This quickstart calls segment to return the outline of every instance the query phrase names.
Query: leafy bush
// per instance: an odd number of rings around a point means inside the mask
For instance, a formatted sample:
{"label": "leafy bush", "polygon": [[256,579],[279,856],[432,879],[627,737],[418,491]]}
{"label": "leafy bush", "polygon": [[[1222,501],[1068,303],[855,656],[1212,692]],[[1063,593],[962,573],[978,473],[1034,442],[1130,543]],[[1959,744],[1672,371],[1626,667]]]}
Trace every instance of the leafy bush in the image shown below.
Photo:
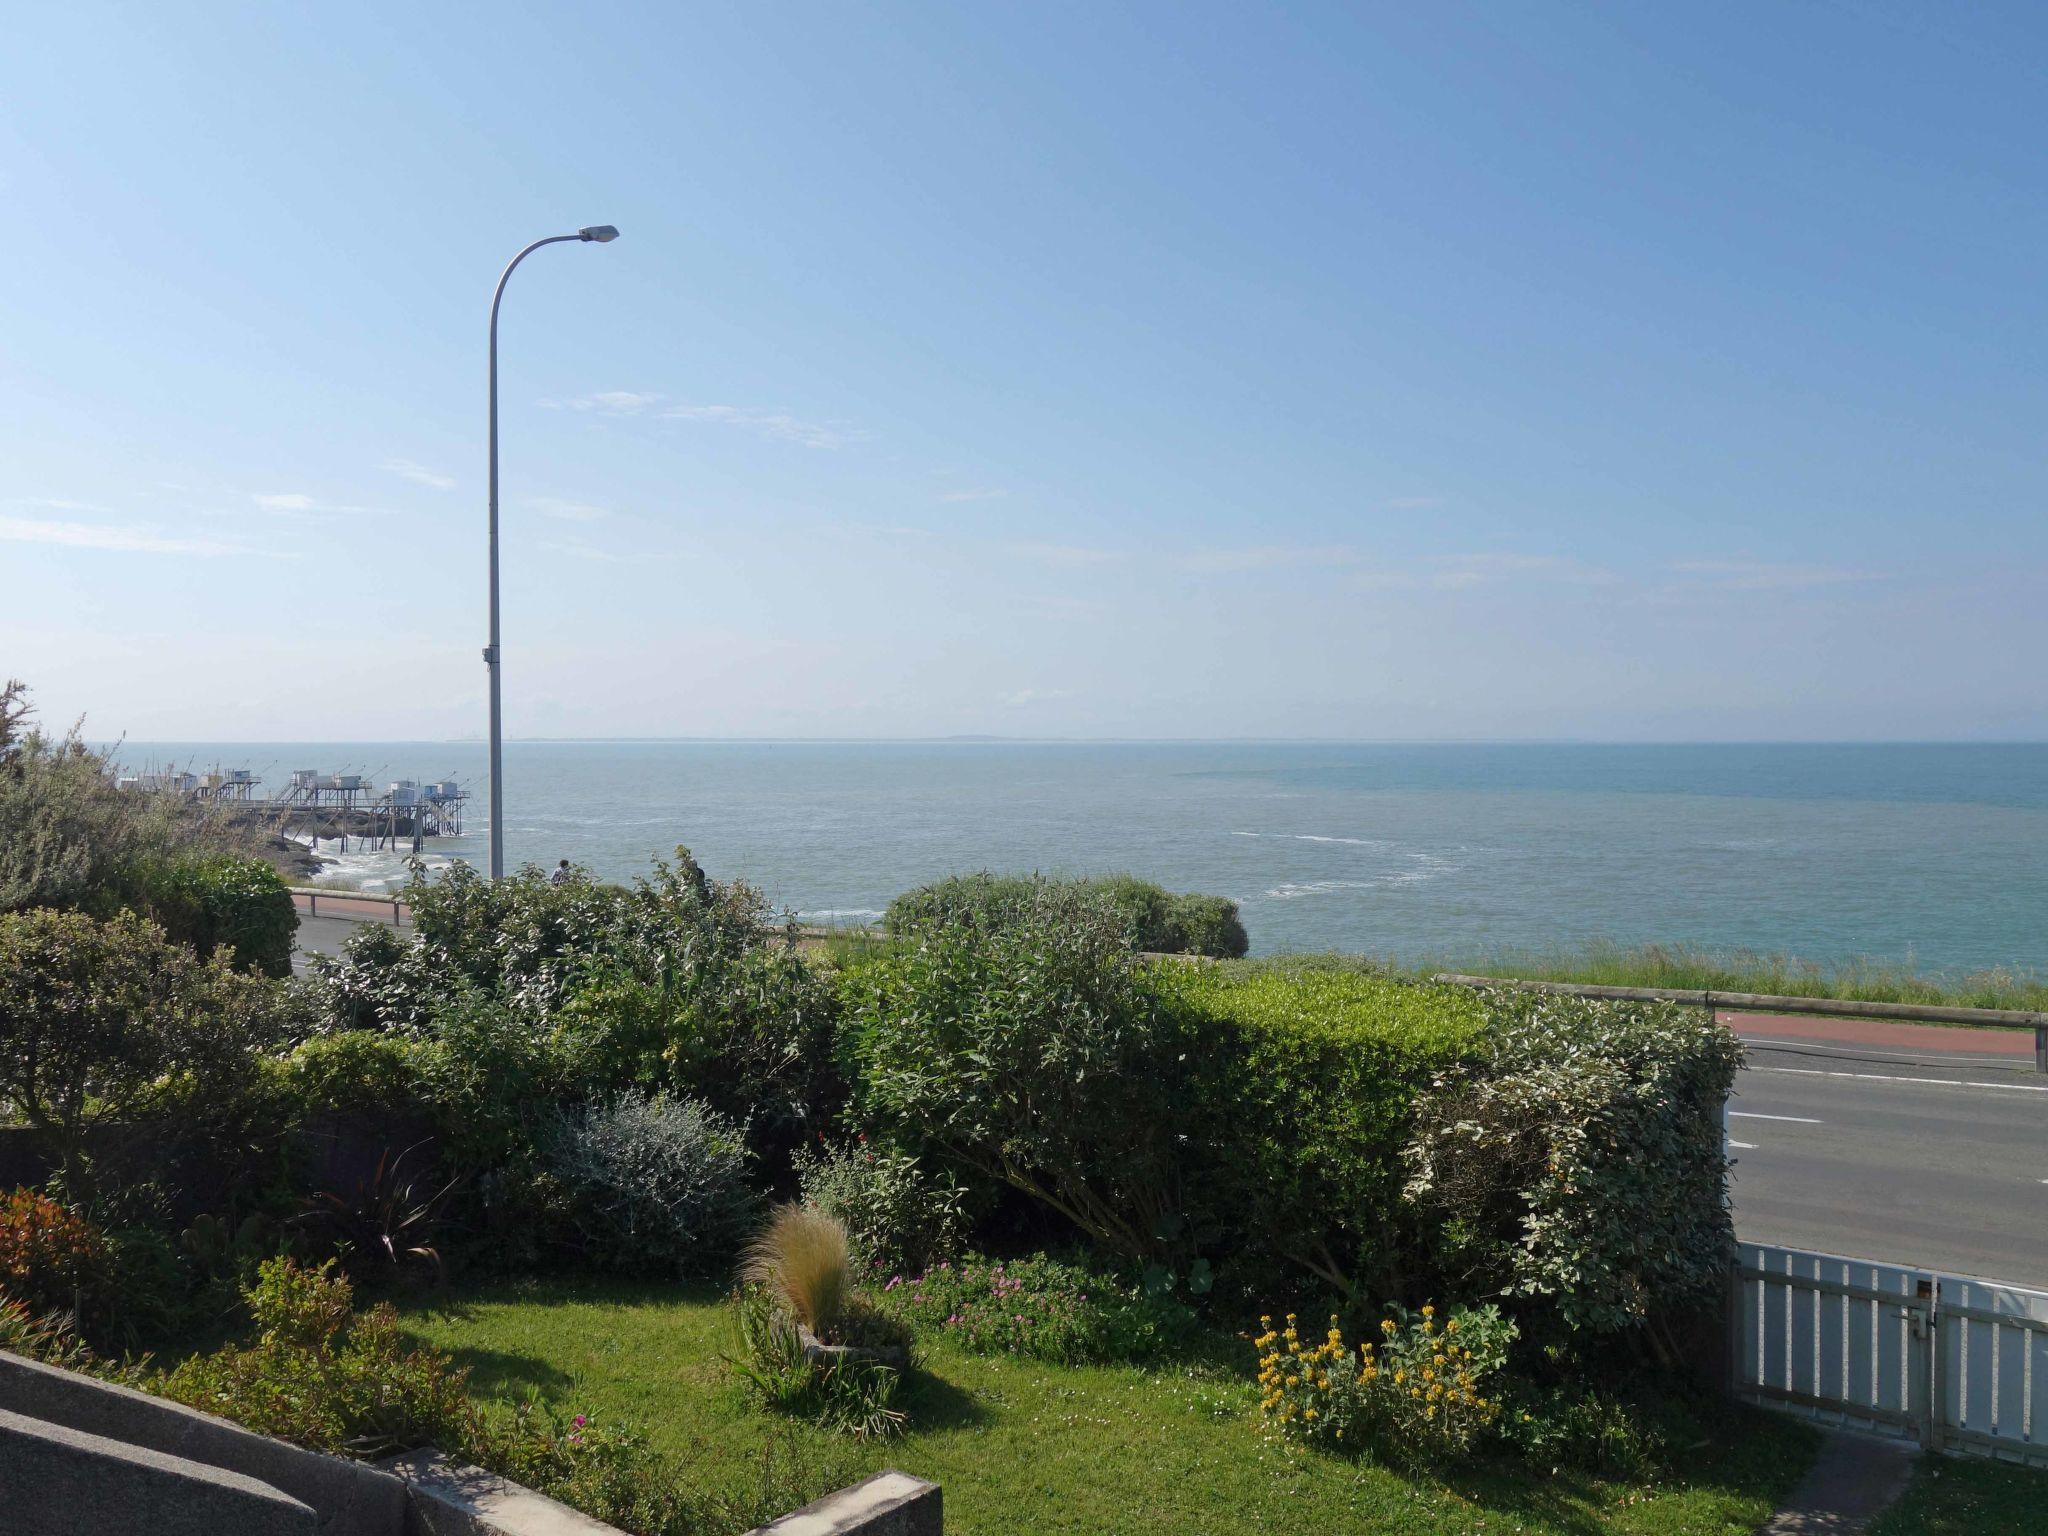
{"label": "leafy bush", "polygon": [[847,1354],[824,1362],[811,1357],[795,1317],[775,1292],[759,1285],[743,1288],[734,1298],[737,1352],[726,1359],[742,1387],[767,1410],[809,1420],[824,1428],[863,1439],[888,1437],[902,1429],[907,1416],[893,1405],[901,1373],[878,1360]]}
{"label": "leafy bush", "polygon": [[921,1270],[958,1251],[966,1239],[965,1191],[948,1174],[928,1172],[915,1156],[899,1149],[872,1144],[863,1136],[850,1143],[824,1146],[798,1154],[797,1167],[804,1201],[838,1219],[844,1225],[858,1258],[870,1269]]}
{"label": "leafy bush", "polygon": [[1127,873],[1074,881],[1044,876],[1002,876],[986,871],[948,878],[899,895],[888,907],[883,923],[893,932],[906,934],[935,926],[969,926],[987,930],[999,929],[1028,918],[1048,887],[1064,887],[1096,895],[1122,918],[1130,946],[1140,952],[1181,953],[1232,959],[1244,955],[1249,945],[1235,903],[1219,896],[1176,895]]}
{"label": "leafy bush", "polygon": [[1184,1344],[1195,1326],[1192,1312],[1169,1296],[1074,1265],[1038,1256],[1008,1261],[969,1257],[956,1264],[948,1260],[912,1278],[892,1276],[881,1292],[882,1307],[920,1327],[938,1330],[974,1352],[1014,1354],[1055,1364],[1147,1362]]}
{"label": "leafy bush", "polygon": [[922,1149],[1038,1200],[1117,1254],[1136,1257],[1154,1253],[1160,1222],[1176,1214],[1179,1198],[1173,1127],[1183,1047],[1175,1016],[1161,1008],[1130,955],[1121,918],[1099,898],[1072,887],[1043,886],[1029,911],[1001,928],[934,926],[911,948],[847,973],[849,1043],[864,1113],[898,1145]]}
{"label": "leafy bush", "polygon": [[170,1092],[229,1101],[253,1073],[255,1053],[277,1033],[276,992],[266,982],[236,974],[220,958],[200,963],[188,949],[166,943],[160,928],[126,912],[103,922],[78,913],[32,910],[0,916],[0,1101],[50,1138],[61,1168],[75,1190],[85,1183],[88,1140],[94,1130],[118,1126],[140,1134],[145,1104]]}
{"label": "leafy bush", "polygon": [[1718,1302],[1734,1257],[1721,1114],[1742,1050],[1732,1033],[1701,1012],[1676,1005],[1611,1002],[1510,992],[1489,996],[1497,1018],[1484,1059],[1447,1072],[1423,1105],[1411,1150],[1410,1197],[1444,1216],[1449,1253],[1475,1291],[1541,1298],[1568,1329],[1598,1335],[1645,1328],[1654,1347],[1675,1358],[1671,1319]]}
{"label": "leafy bush", "polygon": [[572,1192],[568,1212],[586,1258],[604,1267],[628,1272],[708,1274],[729,1260],[752,1224],[757,1203],[746,1182],[748,1158],[743,1129],[698,1102],[627,1095],[610,1104],[589,1106],[560,1116],[541,1150],[546,1167]]}
{"label": "leafy bush", "polygon": [[1211,1155],[1201,1180],[1206,1216],[1220,1230],[1249,1286],[1271,1286],[1279,1277],[1255,1273],[1261,1255],[1280,1254],[1340,1290],[1392,1289],[1417,1239],[1401,1222],[1403,1152],[1413,1130],[1416,1099],[1446,1067],[1476,1052],[1486,1019],[1483,1003],[1467,990],[1407,982],[1364,970],[1260,964],[1252,967],[1162,968],[1157,980],[1187,1017],[1198,1089],[1199,1125],[1191,1137]]}
{"label": "leafy bush", "polygon": [[0,1201],[0,1293],[35,1311],[81,1311],[81,1294],[106,1283],[111,1257],[109,1245],[94,1224],[58,1202],[27,1188],[17,1188]]}
{"label": "leafy bush", "polygon": [[146,906],[145,872],[167,860],[210,852],[257,853],[260,836],[227,821],[210,807],[170,794],[141,794],[116,788],[113,761],[85,744],[76,727],[61,737],[35,729],[24,685],[10,681],[0,688],[0,913],[42,907],[85,911],[105,917],[124,907]]}
{"label": "leafy bush", "polygon": [[436,1353],[408,1348],[395,1313],[386,1305],[356,1315],[350,1284],[331,1269],[308,1270],[280,1257],[264,1263],[246,1297],[259,1336],[254,1343],[188,1359],[151,1385],[161,1394],[314,1450],[368,1458],[432,1443],[452,1450],[464,1446],[473,1415],[466,1394],[466,1375]]}
{"label": "leafy bush", "polygon": [[178,856],[145,864],[137,873],[140,909],[163,926],[170,941],[188,944],[203,958],[226,950],[237,967],[275,978],[289,977],[298,921],[290,890],[277,870],[266,861],[227,854]]}
{"label": "leafy bush", "polygon": [[1395,1460],[1425,1462],[1463,1454],[1501,1417],[1498,1385],[1516,1329],[1493,1306],[1457,1312],[1439,1326],[1433,1305],[1411,1316],[1398,1308],[1380,1324],[1382,1338],[1350,1347],[1334,1314],[1322,1339],[1312,1344],[1299,1335],[1297,1316],[1288,1313],[1283,1329],[1275,1329],[1269,1316],[1260,1320],[1265,1331],[1252,1342],[1260,1351],[1261,1417],[1281,1436],[1348,1450],[1373,1448]]}
{"label": "leafy bush", "polygon": [[834,993],[795,950],[793,931],[773,926],[765,899],[745,884],[712,882],[682,848],[631,888],[575,879],[556,885],[535,868],[494,884],[462,865],[411,888],[415,929],[410,939],[379,927],[352,938],[340,959],[312,967],[327,1031],[378,1030],[429,1040],[483,1028],[493,1047],[523,1055],[522,1081],[545,1055],[549,1081],[541,1098],[604,1097],[626,1091],[693,1096],[748,1126],[756,1152],[771,1169],[830,1120],[845,1098],[834,1055]]}

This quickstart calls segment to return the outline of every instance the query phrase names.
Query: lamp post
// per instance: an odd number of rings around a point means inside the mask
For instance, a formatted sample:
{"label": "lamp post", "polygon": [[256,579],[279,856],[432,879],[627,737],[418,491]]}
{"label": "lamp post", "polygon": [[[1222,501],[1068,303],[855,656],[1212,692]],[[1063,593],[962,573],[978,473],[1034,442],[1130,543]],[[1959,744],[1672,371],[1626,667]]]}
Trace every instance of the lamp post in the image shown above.
{"label": "lamp post", "polygon": [[489,675],[489,873],[494,880],[504,876],[499,551],[498,394],[497,336],[500,303],[508,280],[521,261],[541,246],[569,241],[607,243],[619,237],[617,228],[608,225],[588,226],[573,234],[542,238],[521,249],[504,270],[493,294],[489,330],[488,403],[488,643],[483,653]]}

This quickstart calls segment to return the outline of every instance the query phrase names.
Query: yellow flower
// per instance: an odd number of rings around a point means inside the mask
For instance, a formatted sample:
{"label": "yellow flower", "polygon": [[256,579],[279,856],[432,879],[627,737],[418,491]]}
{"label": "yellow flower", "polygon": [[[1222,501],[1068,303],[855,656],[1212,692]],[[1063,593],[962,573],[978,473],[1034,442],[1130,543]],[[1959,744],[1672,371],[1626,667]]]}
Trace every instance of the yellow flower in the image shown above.
{"label": "yellow flower", "polygon": [[1426,1304],[1421,1308],[1421,1313],[1424,1318],[1433,1318],[1435,1311],[1433,1305]]}
{"label": "yellow flower", "polygon": [[1396,1332],[1396,1326],[1392,1319],[1383,1319],[1381,1326],[1383,1333],[1391,1337]]}

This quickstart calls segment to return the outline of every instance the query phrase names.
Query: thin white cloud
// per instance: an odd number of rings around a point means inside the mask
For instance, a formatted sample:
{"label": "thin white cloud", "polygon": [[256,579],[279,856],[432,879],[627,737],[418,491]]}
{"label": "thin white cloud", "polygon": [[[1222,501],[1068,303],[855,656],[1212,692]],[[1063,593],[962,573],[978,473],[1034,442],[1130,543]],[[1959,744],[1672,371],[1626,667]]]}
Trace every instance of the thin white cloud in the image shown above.
{"label": "thin white cloud", "polygon": [[550,408],[615,416],[640,417],[733,427],[766,439],[822,449],[838,448],[867,439],[867,432],[843,423],[809,421],[779,410],[717,404],[663,403],[669,398],[657,392],[615,390],[540,402]]}
{"label": "thin white cloud", "polygon": [[527,505],[546,516],[566,521],[589,522],[602,519],[610,515],[607,509],[587,503],[553,497],[534,497],[527,500]]}
{"label": "thin white cloud", "polygon": [[1060,688],[1044,688],[1028,687],[1004,695],[1000,702],[1010,708],[1021,708],[1040,703],[1055,701],[1072,696],[1072,690]]}
{"label": "thin white cloud", "polygon": [[316,504],[312,496],[301,493],[254,494],[251,499],[260,508],[267,511],[290,512],[309,512],[315,509]]}
{"label": "thin white cloud", "polygon": [[623,557],[605,550],[576,541],[540,542],[536,548],[542,551],[600,563],[622,563]]}
{"label": "thin white cloud", "polygon": [[413,483],[441,490],[453,489],[457,483],[455,478],[408,459],[395,458],[386,461],[383,467],[389,472]]}
{"label": "thin white cloud", "polygon": [[1362,558],[1357,550],[1344,546],[1255,546],[1235,549],[1209,549],[1193,551],[1177,557],[1174,562],[1180,569],[1199,574],[1231,574],[1310,565],[1350,565]]}
{"label": "thin white cloud", "polygon": [[63,511],[95,513],[106,513],[111,510],[99,505],[61,497],[19,497],[10,499],[11,504]]}
{"label": "thin white cloud", "polygon": [[63,547],[123,552],[209,556],[243,555],[259,553],[244,546],[213,541],[164,536],[143,528],[0,516],[0,540]]}
{"label": "thin white cloud", "polygon": [[951,504],[968,503],[1000,499],[1008,494],[1005,490],[998,488],[976,488],[955,490],[942,493],[937,497],[938,502]]}
{"label": "thin white cloud", "polygon": [[1103,565],[1123,560],[1126,556],[1121,552],[1099,548],[1044,542],[1020,542],[1007,545],[1008,552],[1019,557],[1062,568],[1077,568]]}
{"label": "thin white cloud", "polygon": [[1670,569],[1703,584],[1725,590],[1746,591],[1792,591],[1887,580],[1885,573],[1858,569],[1812,564],[1711,560],[1675,563]]}
{"label": "thin white cloud", "polygon": [[633,415],[643,413],[665,398],[658,393],[617,390],[600,392],[578,397],[542,400],[542,404],[549,408],[617,415]]}
{"label": "thin white cloud", "polygon": [[1442,590],[1455,590],[1516,580],[1531,580],[1572,585],[1605,586],[1618,584],[1621,579],[1616,572],[1567,556],[1496,552],[1443,557],[1434,562],[1434,572],[1430,584]]}
{"label": "thin white cloud", "polygon": [[837,448],[866,438],[866,432],[837,423],[818,423],[801,420],[786,413],[721,405],[678,405],[663,409],[660,414],[665,419],[733,426],[768,439],[793,443],[812,448]]}

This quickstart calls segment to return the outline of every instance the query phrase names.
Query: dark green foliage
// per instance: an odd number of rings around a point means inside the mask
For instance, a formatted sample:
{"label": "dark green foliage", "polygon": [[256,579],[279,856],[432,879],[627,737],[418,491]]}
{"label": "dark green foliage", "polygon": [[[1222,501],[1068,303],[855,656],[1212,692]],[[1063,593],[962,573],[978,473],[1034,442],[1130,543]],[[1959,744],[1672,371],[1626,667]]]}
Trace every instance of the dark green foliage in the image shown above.
{"label": "dark green foliage", "polygon": [[913,1153],[860,1137],[838,1146],[824,1145],[798,1153],[797,1165],[803,1202],[842,1222],[858,1262],[871,1269],[917,1271],[936,1264],[962,1248],[967,1234],[966,1193],[949,1173],[926,1168]]}
{"label": "dark green foliage", "polygon": [[849,1041],[862,1109],[895,1145],[932,1150],[942,1162],[1026,1193],[1120,1256],[1143,1257],[1159,1251],[1161,1225],[1179,1212],[1177,1137],[1184,1044],[1176,1014],[1161,1007],[1130,954],[1124,920],[1102,897],[1079,887],[1047,884],[1035,890],[1031,908],[997,928],[936,924],[904,951],[848,973]]}
{"label": "dark green foliage", "polygon": [[443,1065],[450,1076],[463,1076],[462,1050],[473,1050],[498,1079],[460,1093],[508,1137],[541,1099],[572,1101],[630,1091],[692,1095],[748,1126],[754,1148],[769,1168],[784,1167],[792,1150],[827,1125],[845,1096],[833,1052],[835,994],[796,952],[793,933],[773,925],[764,898],[744,884],[711,882],[683,849],[676,860],[628,888],[575,879],[556,885],[535,868],[493,885],[462,865],[412,888],[415,931],[409,939],[379,926],[352,938],[341,961],[314,966],[326,1029],[385,1031],[459,1047]]}
{"label": "dark green foliage", "polygon": [[289,889],[274,867],[265,861],[225,854],[206,854],[153,861],[136,872],[136,906],[163,926],[170,940],[190,945],[202,958],[221,950],[229,951],[236,966],[275,978],[289,977],[298,919]]}
{"label": "dark green foliage", "polygon": [[1721,1114],[1742,1054],[1734,1035],[1705,1012],[1669,1004],[1620,1003],[1499,991],[1486,999],[1496,1020],[1483,1058],[1446,1073],[1423,1104],[1411,1153],[1410,1196],[1444,1219],[1445,1256],[1473,1292],[1534,1297],[1568,1329],[1598,1336],[1645,1328],[1653,1345],[1674,1356],[1673,1321],[1719,1302],[1734,1253]]}
{"label": "dark green foliage", "polygon": [[51,1139],[60,1167],[81,1191],[87,1178],[88,1138],[101,1129],[90,1151],[105,1158],[114,1137],[146,1135],[151,1104],[179,1096],[233,1102],[256,1074],[257,1052],[274,1043],[279,1026],[278,997],[272,984],[231,971],[222,958],[201,963],[189,949],[166,942],[159,928],[127,912],[102,922],[82,914],[39,909],[0,916],[0,1102]]}
{"label": "dark green foliage", "polygon": [[1242,957],[1249,944],[1234,903],[1222,897],[1172,894],[1157,885],[1127,874],[1072,880],[1043,876],[1006,876],[986,871],[944,879],[900,895],[890,904],[883,922],[894,933],[910,933],[936,925],[998,929],[1028,918],[1047,888],[1073,887],[1098,897],[1121,918],[1130,948],[1145,953],[1182,953],[1221,958]]}
{"label": "dark green foliage", "polygon": [[[47,906],[107,916],[127,906],[155,918],[182,940],[176,911],[158,912],[152,904],[152,887],[163,870],[191,859],[260,852],[260,835],[225,818],[216,809],[172,794],[143,794],[116,788],[112,759],[86,745],[76,728],[59,737],[36,730],[23,684],[11,681],[0,688],[0,912]],[[259,969],[268,965],[276,920],[251,914],[231,934],[263,952],[263,961],[243,960]],[[246,900],[221,893],[221,910],[241,911]]]}
{"label": "dark green foliage", "polygon": [[1276,1277],[1259,1272],[1262,1257],[1281,1256],[1348,1294],[1363,1283],[1375,1295],[1400,1295],[1404,1270],[1415,1263],[1418,1236],[1402,1210],[1403,1153],[1414,1127],[1417,1099],[1443,1069],[1477,1052],[1486,1017],[1480,1000],[1464,989],[1410,983],[1365,970],[1276,965],[1223,968],[1160,967],[1154,976],[1186,1020],[1196,1083],[1188,1134],[1201,1155],[1202,1214],[1224,1233],[1239,1285],[1255,1288]]}
{"label": "dark green foliage", "polygon": [[748,1157],[743,1130],[695,1100],[663,1101],[628,1095],[611,1104],[591,1106],[560,1116],[541,1142],[541,1162],[569,1193],[563,1213],[580,1240],[581,1256],[595,1267],[613,1272],[699,1275],[723,1272],[754,1222],[759,1202],[746,1181]]}

